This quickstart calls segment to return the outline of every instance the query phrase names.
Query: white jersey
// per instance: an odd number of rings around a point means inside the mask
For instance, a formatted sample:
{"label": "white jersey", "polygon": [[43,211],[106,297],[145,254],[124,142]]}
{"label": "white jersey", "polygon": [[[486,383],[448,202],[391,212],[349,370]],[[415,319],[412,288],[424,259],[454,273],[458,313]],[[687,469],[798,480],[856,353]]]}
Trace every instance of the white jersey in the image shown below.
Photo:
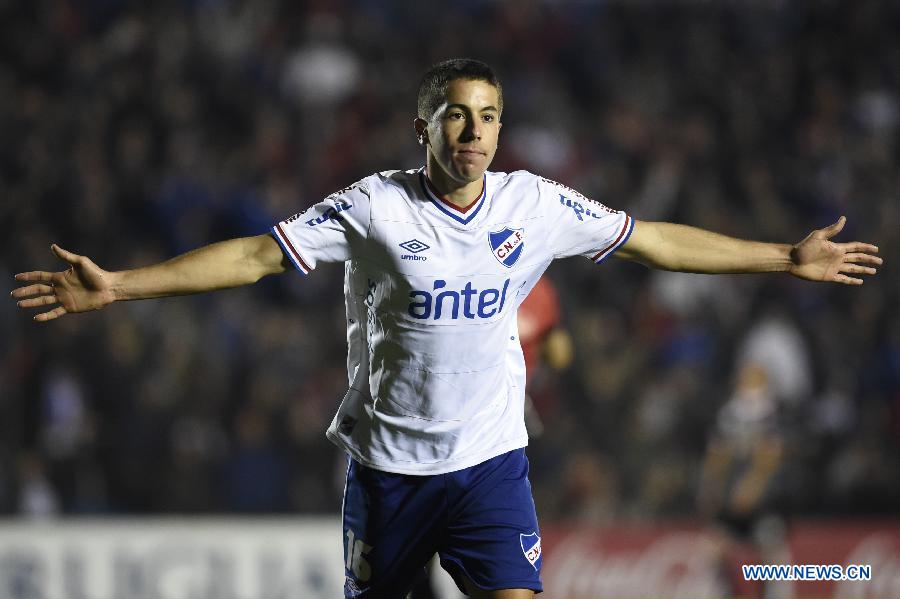
{"label": "white jersey", "polygon": [[329,439],[363,464],[382,471],[409,474],[440,474],[469,467],[511,450],[528,445],[524,419],[525,365],[517,331],[516,309],[554,258],[581,255],[601,263],[629,238],[633,220],[560,184],[523,171],[485,174],[482,195],[463,211],[439,197],[421,170],[376,173],[273,227],[272,232],[298,270],[306,276],[321,262],[345,262],[349,388],[327,433]]}

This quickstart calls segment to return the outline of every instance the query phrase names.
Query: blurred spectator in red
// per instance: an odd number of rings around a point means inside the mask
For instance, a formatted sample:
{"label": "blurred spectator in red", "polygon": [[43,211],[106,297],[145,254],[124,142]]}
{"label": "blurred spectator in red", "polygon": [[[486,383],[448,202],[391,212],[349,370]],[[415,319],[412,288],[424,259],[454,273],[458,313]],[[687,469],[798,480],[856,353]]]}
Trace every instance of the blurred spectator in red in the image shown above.
{"label": "blurred spectator in red", "polygon": [[561,402],[558,385],[554,384],[556,374],[568,368],[572,364],[574,349],[570,334],[561,326],[561,314],[559,298],[551,280],[545,275],[537,283],[518,310],[518,329],[526,365],[526,421],[530,436],[538,437],[543,433],[545,419],[552,419]]}

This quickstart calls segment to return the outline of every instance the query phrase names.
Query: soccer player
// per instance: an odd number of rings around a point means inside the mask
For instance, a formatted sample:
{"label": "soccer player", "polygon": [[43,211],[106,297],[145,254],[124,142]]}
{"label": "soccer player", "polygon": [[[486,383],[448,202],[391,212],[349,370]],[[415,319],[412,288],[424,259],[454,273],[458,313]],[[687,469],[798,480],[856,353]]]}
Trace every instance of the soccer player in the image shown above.
{"label": "soccer player", "polygon": [[294,267],[305,277],[324,262],[344,262],[349,388],[326,435],[350,456],[343,507],[346,597],[401,598],[426,560],[435,552],[463,591],[476,598],[521,599],[540,591],[541,544],[524,451],[528,441],[523,418],[524,362],[516,325],[516,309],[553,259],[581,255],[599,264],[612,255],[666,270],[706,273],[786,272],[803,279],[857,285],[881,263],[872,244],[831,242],[846,220],[813,232],[796,245],[743,241],[683,225],[637,221],[558,183],[527,172],[501,173],[487,171],[496,151],[503,107],[502,87],[490,66],[461,58],[438,64],[426,72],[419,89],[415,133],[426,154],[424,168],[373,174],[274,226],[269,234],[215,243],[155,265],[118,272],[104,271],[88,258],[52,245],[54,253],[71,266],[66,272],[24,272],[15,278],[28,284],[12,292],[21,308],[56,306],[34,317],[42,323],[70,313],[99,309],[113,302],[202,292],[250,284]]}

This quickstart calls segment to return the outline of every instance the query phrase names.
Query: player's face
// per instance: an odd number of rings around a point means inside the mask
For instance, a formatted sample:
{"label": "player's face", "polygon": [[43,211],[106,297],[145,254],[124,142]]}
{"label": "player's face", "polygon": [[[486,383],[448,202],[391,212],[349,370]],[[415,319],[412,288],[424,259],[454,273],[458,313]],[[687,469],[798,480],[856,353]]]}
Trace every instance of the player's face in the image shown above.
{"label": "player's face", "polygon": [[477,80],[455,79],[448,84],[445,102],[440,106],[427,125],[427,141],[431,156],[431,161],[436,162],[445,175],[457,183],[465,184],[480,180],[490,164],[496,152],[500,127],[499,95],[496,87],[485,81]]}

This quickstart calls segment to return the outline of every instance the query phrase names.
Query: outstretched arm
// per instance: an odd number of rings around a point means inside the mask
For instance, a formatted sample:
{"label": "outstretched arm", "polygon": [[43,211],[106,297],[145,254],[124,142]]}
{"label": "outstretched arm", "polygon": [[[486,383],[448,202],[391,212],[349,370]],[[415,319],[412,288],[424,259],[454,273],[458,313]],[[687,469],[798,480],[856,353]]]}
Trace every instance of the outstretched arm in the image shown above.
{"label": "outstretched arm", "polygon": [[158,264],[138,269],[114,272],[103,270],[87,257],[71,253],[54,244],[51,248],[59,258],[69,263],[70,269],[59,272],[36,271],[17,274],[14,279],[32,284],[15,289],[11,295],[18,300],[17,306],[25,308],[60,305],[33,318],[38,321],[47,321],[66,314],[100,309],[115,301],[190,294],[245,285],[254,283],[264,276],[284,272],[289,266],[279,245],[270,234],[234,239],[205,246]]}
{"label": "outstretched arm", "polygon": [[851,285],[862,285],[863,279],[851,275],[875,274],[874,265],[882,264],[882,259],[874,255],[879,250],[875,245],[859,242],[836,243],[829,240],[842,230],[846,220],[843,216],[835,223],[823,229],[815,230],[800,242],[794,245],[745,241],[689,226],[666,223],[636,221],[631,237],[614,256],[639,262],[647,266],[666,270],[712,274],[729,273],[786,272],[806,280],[834,282]]}

